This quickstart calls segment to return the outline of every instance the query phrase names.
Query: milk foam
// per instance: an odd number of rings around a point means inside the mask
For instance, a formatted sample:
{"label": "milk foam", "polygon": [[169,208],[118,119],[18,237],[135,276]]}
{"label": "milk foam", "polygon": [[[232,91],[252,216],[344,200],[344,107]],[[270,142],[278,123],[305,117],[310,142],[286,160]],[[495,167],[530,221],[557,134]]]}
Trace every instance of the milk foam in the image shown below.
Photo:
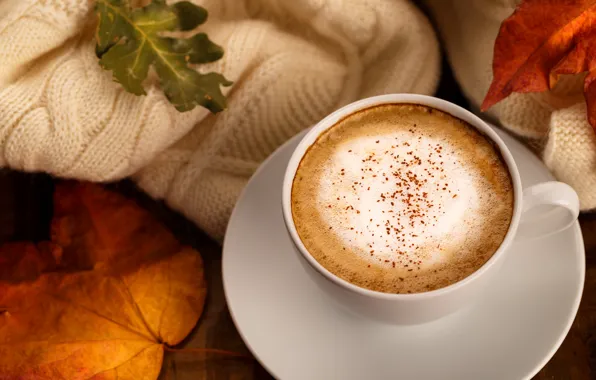
{"label": "milk foam", "polygon": [[422,135],[412,130],[404,130],[378,136],[362,136],[340,143],[323,168],[323,173],[320,177],[317,198],[322,219],[328,225],[329,233],[335,234],[347,249],[373,265],[419,271],[447,261],[455,249],[442,249],[441,245],[456,246],[472,235],[482,224],[480,192],[481,188],[477,174],[462,162],[456,147],[447,141]]}
{"label": "milk foam", "polygon": [[507,166],[492,142],[467,123],[439,110],[416,104],[389,104],[369,108],[347,116],[319,136],[301,160],[292,185],[292,216],[299,236],[311,256],[331,273],[355,285],[372,290],[399,294],[432,291],[455,283],[475,272],[497,251],[509,229],[514,207],[513,187]]}

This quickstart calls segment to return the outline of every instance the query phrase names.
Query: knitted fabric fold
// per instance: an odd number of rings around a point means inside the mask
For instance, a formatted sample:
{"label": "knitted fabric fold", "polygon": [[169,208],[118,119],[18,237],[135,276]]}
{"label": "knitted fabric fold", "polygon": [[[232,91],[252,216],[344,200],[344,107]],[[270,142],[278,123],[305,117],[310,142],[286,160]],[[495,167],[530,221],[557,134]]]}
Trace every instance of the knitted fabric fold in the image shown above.
{"label": "knitted fabric fold", "polygon": [[44,171],[60,177],[105,182],[131,176],[142,189],[184,214],[214,238],[222,239],[234,203],[253,172],[263,160],[285,141],[339,107],[357,99],[383,93],[409,92],[433,94],[439,77],[439,50],[432,28],[421,12],[405,0],[193,0],[209,11],[209,20],[201,29],[226,50],[224,58],[199,70],[220,72],[235,84],[224,90],[229,100],[228,109],[216,116],[201,108],[185,113],[178,113],[168,102],[158,87],[147,82],[147,96],[138,97],[128,93],[112,81],[111,73],[101,69],[94,53],[94,30],[96,23],[92,0],[4,0],[0,5],[0,104],[0,165],[26,171]]}

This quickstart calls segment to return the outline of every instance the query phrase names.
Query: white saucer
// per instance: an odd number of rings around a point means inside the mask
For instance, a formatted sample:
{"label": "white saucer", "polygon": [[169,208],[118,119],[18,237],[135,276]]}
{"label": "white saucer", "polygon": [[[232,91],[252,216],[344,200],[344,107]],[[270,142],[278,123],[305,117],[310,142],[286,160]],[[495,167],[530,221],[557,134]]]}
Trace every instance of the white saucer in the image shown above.
{"label": "white saucer", "polygon": [[[578,310],[584,283],[585,269],[584,247],[579,224],[550,238],[515,244],[497,279],[490,284],[484,298],[470,308],[435,322],[416,326],[391,326],[352,317],[330,303],[306,274],[291,247],[281,216],[281,183],[286,164],[301,135],[291,140],[277,151],[264,163],[253,177],[240,198],[231,217],[223,249],[223,281],[230,312],[242,337],[254,355],[274,377],[285,380],[350,379],[443,379],[527,379],[537,373],[553,355],[564,339]],[[511,137],[500,133],[518,163],[524,186],[552,179],[544,165],[529,151]]]}

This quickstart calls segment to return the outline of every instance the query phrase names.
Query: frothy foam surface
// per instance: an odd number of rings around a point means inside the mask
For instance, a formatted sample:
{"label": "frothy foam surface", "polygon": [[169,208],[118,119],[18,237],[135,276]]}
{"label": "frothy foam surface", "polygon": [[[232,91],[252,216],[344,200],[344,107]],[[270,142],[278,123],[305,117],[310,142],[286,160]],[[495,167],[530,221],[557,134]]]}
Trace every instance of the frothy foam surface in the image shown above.
{"label": "frothy foam surface", "polygon": [[423,106],[401,104],[376,107],[351,115],[323,134],[304,156],[297,173],[292,190],[292,210],[299,235],[312,256],[333,273],[357,285],[381,291],[400,293],[427,291],[449,285],[467,276],[484,264],[498,248],[508,230],[513,208],[512,184],[506,167],[491,143],[477,131],[460,120],[442,112]]}
{"label": "frothy foam surface", "polygon": [[[447,259],[439,254],[441,241],[448,240],[458,245],[474,230],[481,226],[483,218],[478,213],[479,203],[478,194],[480,190],[475,173],[461,164],[457,152],[449,142],[408,132],[385,134],[381,140],[376,137],[363,137],[340,144],[324,168],[317,194],[318,204],[323,221],[328,224],[344,245],[366,260],[379,265],[407,267],[426,267]],[[465,218],[471,222],[462,226],[461,222]],[[440,247],[428,253],[427,247]],[[360,250],[366,246],[368,251]]]}

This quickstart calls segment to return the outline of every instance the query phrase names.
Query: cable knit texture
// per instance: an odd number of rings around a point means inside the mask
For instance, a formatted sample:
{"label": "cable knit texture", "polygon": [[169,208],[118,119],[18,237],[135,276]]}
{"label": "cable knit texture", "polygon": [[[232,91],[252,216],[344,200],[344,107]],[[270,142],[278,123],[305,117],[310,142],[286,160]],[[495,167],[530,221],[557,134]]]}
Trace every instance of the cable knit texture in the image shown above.
{"label": "cable knit texture", "polygon": [[148,85],[146,96],[136,98],[111,80],[111,73],[102,70],[94,53],[93,29],[96,21],[91,0],[2,0],[0,6],[0,165],[28,171],[43,171],[62,177],[96,181],[110,181],[130,176],[153,197],[161,199],[194,221],[211,236],[221,240],[234,203],[250,176],[263,160],[285,141],[342,105],[363,97],[394,92],[434,93],[440,69],[438,46],[430,25],[418,10],[405,0],[193,0],[209,10],[210,18],[203,28],[226,52],[223,60],[204,66],[201,70],[221,72],[235,83],[225,91],[229,98],[229,109],[214,116],[202,109],[180,114],[168,103],[159,89]]}
{"label": "cable knit texture", "polygon": [[[587,121],[585,103],[583,97],[583,75],[563,76],[551,92],[534,94],[513,94],[493,107],[488,113],[480,116],[489,116],[499,121],[501,125],[518,135],[541,155],[545,163],[558,179],[571,185],[579,194],[581,206],[583,210],[596,208],[596,137],[592,128]],[[478,108],[486,93],[492,80],[492,60],[494,43],[502,21],[512,13],[519,1],[513,0],[425,0],[437,24],[455,75],[465,94],[474,107]]]}

